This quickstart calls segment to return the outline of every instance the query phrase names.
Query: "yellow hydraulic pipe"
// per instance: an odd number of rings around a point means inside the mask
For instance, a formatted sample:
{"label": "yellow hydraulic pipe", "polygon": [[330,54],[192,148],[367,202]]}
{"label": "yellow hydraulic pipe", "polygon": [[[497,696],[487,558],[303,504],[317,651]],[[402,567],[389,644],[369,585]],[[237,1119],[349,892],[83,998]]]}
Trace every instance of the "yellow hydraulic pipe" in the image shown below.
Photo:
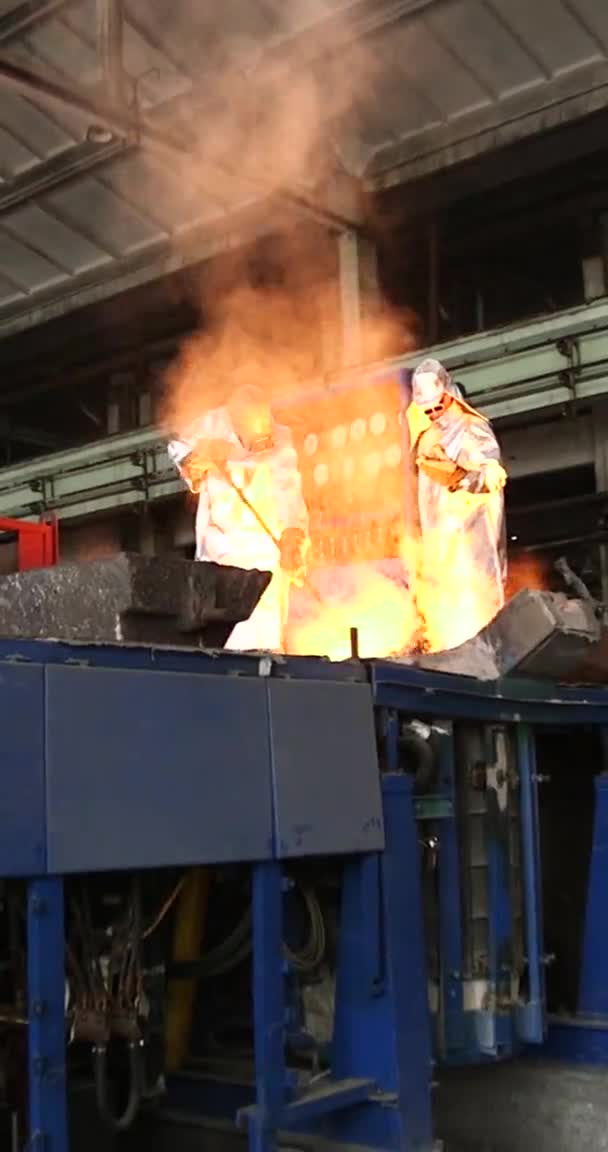
{"label": "yellow hydraulic pipe", "polygon": [[[198,868],[190,873],[179,896],[176,909],[173,944],[173,959],[175,963],[196,961],[200,956],[206,923],[210,877],[208,869]],[[168,992],[167,1025],[167,1071],[174,1071],[184,1063],[188,1054],[197,986],[195,981],[176,980],[169,983]]]}

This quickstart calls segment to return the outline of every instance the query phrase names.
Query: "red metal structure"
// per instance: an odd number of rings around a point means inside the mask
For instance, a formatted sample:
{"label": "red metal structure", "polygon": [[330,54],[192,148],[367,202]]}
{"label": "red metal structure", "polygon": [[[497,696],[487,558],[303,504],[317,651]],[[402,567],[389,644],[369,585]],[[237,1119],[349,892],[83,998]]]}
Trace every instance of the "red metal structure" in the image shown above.
{"label": "red metal structure", "polygon": [[36,568],[52,566],[58,563],[58,523],[56,519],[38,522],[6,518],[0,517],[0,534],[7,534],[16,538],[17,546],[17,567],[20,572]]}

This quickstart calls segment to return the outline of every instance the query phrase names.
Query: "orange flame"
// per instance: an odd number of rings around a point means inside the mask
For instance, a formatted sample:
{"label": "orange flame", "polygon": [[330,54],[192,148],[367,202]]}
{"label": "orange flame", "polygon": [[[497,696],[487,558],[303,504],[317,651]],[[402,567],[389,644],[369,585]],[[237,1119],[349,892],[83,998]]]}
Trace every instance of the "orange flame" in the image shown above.
{"label": "orange flame", "polygon": [[523,589],[527,589],[541,591],[548,590],[550,586],[548,563],[538,556],[530,554],[524,554],[510,559],[506,592],[506,600],[510,599]]}
{"label": "orange flame", "polygon": [[295,618],[289,627],[288,648],[292,654],[325,656],[333,660],[347,659],[351,654],[350,629],[356,627],[358,634],[358,651],[361,658],[384,657],[401,654],[409,648],[417,631],[418,619],[411,595],[391,579],[377,571],[350,572],[349,590],[340,590],[339,583],[330,591],[322,607],[314,607],[310,599],[302,597],[300,601],[300,613],[294,612]]}
{"label": "orange flame", "polygon": [[425,648],[431,652],[447,651],[456,647],[477,635],[494,617],[502,606],[499,591],[494,580],[482,571],[477,571],[471,580],[471,541],[457,522],[454,529],[425,535],[424,541],[408,539],[402,541],[403,564],[413,573],[416,605],[422,621],[422,632]]}
{"label": "orange flame", "polygon": [[[262,386],[273,403],[280,423],[288,423],[297,442],[312,535],[319,540],[328,532],[329,544],[315,564],[326,573],[334,566],[334,586],[321,609],[311,597],[292,595],[293,610],[288,621],[288,650],[295,654],[314,654],[342,660],[350,655],[350,629],[357,628],[361,657],[380,657],[411,652],[423,634],[425,646],[433,652],[453,648],[476,635],[500,609],[494,583],[481,573],[471,579],[470,550],[462,532],[462,515],[433,540],[424,539],[424,552],[408,527],[409,514],[404,514],[395,539],[379,540],[383,525],[412,496],[415,483],[397,415],[402,402],[396,378],[379,388],[375,380],[368,391],[356,380],[352,389],[323,387],[323,342],[314,338],[322,318],[326,344],[339,354],[342,338],[341,316],[331,272],[303,240],[303,250],[286,241],[282,247],[283,278],[262,288],[252,282],[240,261],[214,295],[207,293],[207,329],[184,343],[168,374],[163,418],[168,431],[180,431],[207,409],[223,403],[238,384],[254,382]],[[416,341],[412,317],[397,316],[377,305],[364,310],[366,355],[371,358],[385,356],[390,348]],[[383,560],[400,561],[409,588],[377,571]],[[301,389],[309,389],[315,380],[319,404],[289,404]],[[274,525],[273,500],[257,496],[258,512]],[[365,526],[351,531],[347,541],[331,527],[341,522]],[[338,565],[351,565],[348,580],[340,582]]]}

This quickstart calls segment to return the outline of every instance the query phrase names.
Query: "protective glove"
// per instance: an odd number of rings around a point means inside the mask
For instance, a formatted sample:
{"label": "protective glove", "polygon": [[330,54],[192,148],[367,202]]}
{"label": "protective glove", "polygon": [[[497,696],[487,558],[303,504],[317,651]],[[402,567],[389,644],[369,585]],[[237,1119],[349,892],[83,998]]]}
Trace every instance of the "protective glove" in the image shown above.
{"label": "protective glove", "polygon": [[452,491],[456,490],[466,475],[465,470],[445,455],[441,456],[436,452],[431,456],[421,456],[417,458],[417,467],[436,482]]}
{"label": "protective glove", "polygon": [[306,536],[300,528],[289,527],[283,532],[279,541],[280,551],[280,568],[290,575],[294,583],[300,583],[305,575],[306,561]]}
{"label": "protective glove", "polygon": [[485,489],[491,494],[499,492],[504,488],[507,480],[507,473],[500,463],[496,460],[491,459],[484,463],[481,469]]}
{"label": "protective glove", "polygon": [[213,468],[224,468],[229,458],[234,452],[234,446],[227,441],[216,439],[202,439],[197,442],[187,455],[182,455],[180,459],[175,461],[183,478],[192,492],[198,493],[206,476]]}

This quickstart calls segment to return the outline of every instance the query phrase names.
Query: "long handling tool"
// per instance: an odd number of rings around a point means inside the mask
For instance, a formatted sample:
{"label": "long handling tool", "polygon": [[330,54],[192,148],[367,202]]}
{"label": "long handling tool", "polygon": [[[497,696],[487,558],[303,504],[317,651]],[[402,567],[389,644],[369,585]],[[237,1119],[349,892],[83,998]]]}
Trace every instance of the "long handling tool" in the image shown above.
{"label": "long handling tool", "polygon": [[[249,510],[265,533],[280,551],[280,542],[264,519],[239,486],[234,481],[230,475],[227,468],[223,466],[218,466],[223,477],[235,493],[237,493],[244,506]],[[322,604],[322,599],[317,590],[307,577],[304,577],[303,584],[319,604]]]}

